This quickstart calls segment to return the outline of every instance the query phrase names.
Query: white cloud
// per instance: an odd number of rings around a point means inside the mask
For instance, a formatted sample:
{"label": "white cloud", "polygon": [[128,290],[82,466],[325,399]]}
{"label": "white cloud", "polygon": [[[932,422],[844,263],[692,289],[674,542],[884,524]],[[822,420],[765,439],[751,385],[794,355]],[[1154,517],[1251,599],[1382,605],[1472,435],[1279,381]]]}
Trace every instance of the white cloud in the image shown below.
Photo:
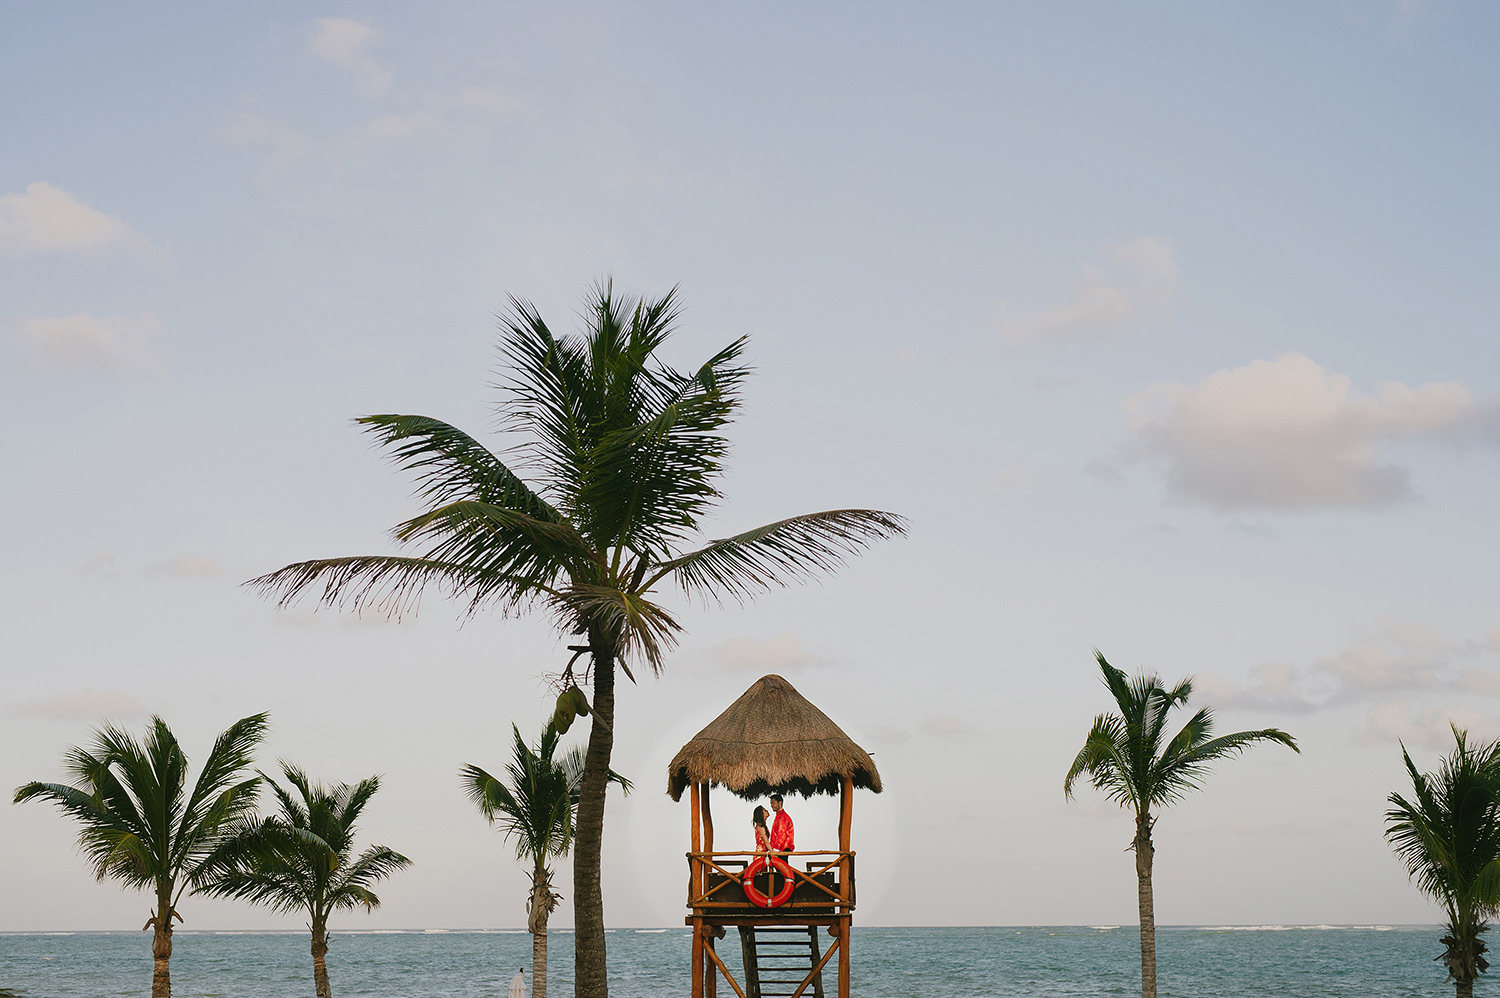
{"label": "white cloud", "polygon": [[149,571],[154,574],[178,578],[204,579],[217,578],[229,573],[213,559],[198,555],[185,554],[150,565]]}
{"label": "white cloud", "polygon": [[385,140],[399,140],[411,138],[424,133],[439,130],[443,124],[442,119],[428,112],[418,112],[410,114],[389,114],[378,116],[366,124],[365,131],[370,137]]}
{"label": "white cloud", "polygon": [[1172,249],[1168,242],[1151,237],[1107,246],[1111,269],[1088,267],[1074,285],[1067,301],[1061,305],[1011,316],[1009,304],[1004,306],[998,324],[1002,341],[1011,343],[1105,332],[1132,320],[1158,313],[1170,303],[1176,291],[1177,271]]}
{"label": "white cloud", "polygon": [[1352,644],[1337,655],[1318,661],[1315,666],[1333,677],[1344,690],[1353,691],[1416,689],[1436,689],[1440,684],[1450,656],[1458,647],[1433,628],[1422,624],[1391,618],[1383,618],[1381,627],[1374,633]]}
{"label": "white cloud", "polygon": [[464,86],[460,92],[459,101],[464,106],[489,111],[500,114],[506,114],[520,107],[521,101],[497,87]]}
{"label": "white cloud", "polygon": [[147,709],[134,698],[120,692],[85,690],[57,695],[47,700],[23,702],[10,705],[8,711],[11,715],[56,720],[76,720],[91,721],[105,718],[116,719],[142,717],[148,713]]}
{"label": "white cloud", "polygon": [[321,18],[316,23],[316,28],[309,42],[309,51],[312,55],[353,74],[357,90],[366,97],[378,97],[388,92],[393,82],[393,75],[381,66],[368,51],[368,47],[380,38],[380,31],[371,25],[342,18]]}
{"label": "white cloud", "polygon": [[110,247],[129,244],[147,252],[154,249],[148,241],[118,217],[104,214],[71,194],[46,182],[38,181],[28,185],[24,192],[0,195],[0,255],[12,257],[64,253],[92,255]]}
{"label": "white cloud", "polygon": [[1399,740],[1409,747],[1417,746],[1441,750],[1453,748],[1454,740],[1450,725],[1455,725],[1476,740],[1491,740],[1500,736],[1500,722],[1469,707],[1438,708],[1428,707],[1416,709],[1404,701],[1386,701],[1371,707],[1367,714],[1365,726],[1355,732],[1355,741],[1361,744],[1390,744]]}
{"label": "white cloud", "polygon": [[1290,353],[1271,361],[1258,360],[1239,368],[1217,371],[1191,387],[1177,382],[1154,385],[1124,402],[1129,429],[1141,454],[1162,466],[1169,490],[1177,497],[1224,508],[1383,506],[1408,495],[1408,471],[1384,459],[1386,445],[1401,439],[1450,437],[1491,415],[1494,406],[1475,400],[1460,382],[1425,383],[1414,388],[1397,382],[1381,382],[1372,396],[1354,389],[1349,378],[1329,371],[1302,354]]}
{"label": "white cloud", "polygon": [[162,323],[153,312],[148,311],[133,319],[114,315],[98,316],[82,313],[63,317],[22,319],[18,326],[18,335],[30,348],[36,365],[46,370],[94,370],[138,374],[158,374],[163,369],[150,350],[150,344],[162,333]]}
{"label": "white cloud", "polygon": [[707,658],[719,667],[739,671],[752,672],[758,675],[794,673],[810,666],[825,664],[823,660],[805,650],[799,637],[791,633],[783,633],[766,639],[748,638],[734,638],[709,647],[706,651]]}
{"label": "white cloud", "polygon": [[1257,665],[1251,669],[1252,682],[1241,684],[1210,675],[1203,675],[1194,679],[1195,702],[1221,709],[1243,709],[1273,712],[1305,713],[1317,709],[1319,704],[1307,696],[1301,672],[1294,666],[1282,663]]}

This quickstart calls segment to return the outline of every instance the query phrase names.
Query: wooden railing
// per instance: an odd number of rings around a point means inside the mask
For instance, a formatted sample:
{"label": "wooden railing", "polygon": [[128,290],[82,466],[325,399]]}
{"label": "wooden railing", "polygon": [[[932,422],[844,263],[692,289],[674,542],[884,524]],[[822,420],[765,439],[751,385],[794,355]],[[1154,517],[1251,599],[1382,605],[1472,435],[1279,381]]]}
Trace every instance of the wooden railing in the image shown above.
{"label": "wooden railing", "polygon": [[790,897],[784,904],[771,908],[757,908],[746,898],[740,879],[746,866],[766,854],[749,851],[687,852],[690,873],[688,906],[696,911],[735,909],[749,909],[768,915],[790,911],[809,913],[811,908],[826,913],[846,914],[854,908],[854,851],[811,850],[772,854],[786,861],[793,873],[796,884]]}

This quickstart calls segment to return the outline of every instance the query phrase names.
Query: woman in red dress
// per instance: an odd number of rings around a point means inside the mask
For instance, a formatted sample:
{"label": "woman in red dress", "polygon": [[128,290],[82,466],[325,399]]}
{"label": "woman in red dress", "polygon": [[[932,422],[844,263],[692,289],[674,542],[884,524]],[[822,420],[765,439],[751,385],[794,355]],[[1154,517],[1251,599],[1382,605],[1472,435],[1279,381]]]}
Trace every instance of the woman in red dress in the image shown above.
{"label": "woman in red dress", "polygon": [[755,848],[756,853],[768,853],[770,849],[770,835],[767,824],[768,813],[763,806],[757,806],[752,813],[752,821],[756,843]]}

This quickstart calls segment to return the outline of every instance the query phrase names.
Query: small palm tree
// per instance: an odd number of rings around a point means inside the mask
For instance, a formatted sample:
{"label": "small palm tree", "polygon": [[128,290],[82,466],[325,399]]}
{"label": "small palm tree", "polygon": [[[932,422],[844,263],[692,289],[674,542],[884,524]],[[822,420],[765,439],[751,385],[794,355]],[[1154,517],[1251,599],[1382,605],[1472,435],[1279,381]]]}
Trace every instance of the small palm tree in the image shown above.
{"label": "small palm tree", "polygon": [[1292,736],[1274,727],[1212,737],[1213,715],[1209,708],[1199,709],[1171,739],[1163,742],[1168,716],[1173,707],[1185,706],[1193,690],[1189,679],[1168,690],[1156,674],[1143,674],[1131,679],[1095,652],[1104,680],[1120,710],[1118,715],[1099,714],[1065,778],[1064,793],[1071,800],[1076,779],[1086,774],[1094,787],[1135,812],[1136,831],[1132,843],[1138,880],[1142,998],[1156,998],[1155,921],[1152,883],[1154,808],[1166,807],[1202,785],[1210,763],[1238,753],[1257,741],[1277,741],[1300,753]]}
{"label": "small palm tree", "polygon": [[[529,932],[533,935],[533,998],[547,998],[547,924],[560,896],[552,890],[553,869],[547,865],[548,858],[566,856],[572,841],[584,763],[583,750],[576,747],[556,759],[559,737],[555,724],[548,722],[535,749],[529,747],[513,723],[513,757],[506,769],[506,782],[471,764],[460,771],[466,793],[491,823],[499,822],[504,832],[515,840],[517,857],[532,862],[532,885],[527,904]],[[629,792],[632,784],[611,769],[608,778]]]}
{"label": "small palm tree", "polygon": [[337,782],[329,787],[312,783],[301,769],[283,761],[280,768],[296,795],[266,776],[278,802],[281,813],[267,818],[222,848],[197,891],[212,896],[240,899],[281,912],[307,911],[309,917],[316,998],[332,998],[326,962],[328,917],[334,912],[362,906],[368,911],[381,904],[371,885],[412,864],[408,858],[384,846],[372,845],[352,861],[356,821],[381,784],[378,777],[370,777],[353,786]]}
{"label": "small palm tree", "polygon": [[1420,890],[1444,907],[1446,916],[1445,952],[1440,955],[1459,998],[1472,998],[1475,979],[1487,970],[1486,945],[1480,937],[1489,927],[1487,920],[1500,910],[1500,742],[1469,747],[1465,732],[1453,727],[1457,747],[1434,774],[1420,774],[1402,744],[1402,755],[1413,786],[1413,800],[1391,793],[1385,835]]}
{"label": "small palm tree", "polygon": [[763,591],[829,571],[873,542],[905,533],[903,518],[876,510],[842,509],[797,515],[705,544],[699,524],[721,497],[717,484],[729,449],[725,430],[740,406],[739,389],[749,370],[738,361],[745,342],[737,339],[693,371],[676,371],[656,354],[673,330],[678,308],[675,290],[652,302],[621,297],[606,282],[586,302],[587,329],[580,335],[556,336],[533,306],[516,298],[501,324],[502,392],[498,424],[526,441],[503,460],[460,429],[427,416],[387,414],[358,419],[418,480],[426,511],[394,528],[396,540],[421,546],[414,556],[379,555],[320,559],[288,565],[248,583],[286,604],[310,589],[323,604],[399,613],[414,610],[428,584],[459,599],[471,614],[487,607],[514,614],[538,607],[550,611],[561,632],[583,637],[572,649],[590,660],[582,680],[592,686],[591,725],[580,792],[574,845],[575,985],[579,998],[607,998],[606,946],[600,873],[606,792],[614,744],[616,666],[634,681],[630,663],[657,671],[682,627],[661,601],[661,590],[671,583],[689,596],[740,601]]}
{"label": "small palm tree", "polygon": [[169,998],[173,919],[183,921],[176,906],[184,889],[200,880],[212,856],[227,838],[241,831],[253,818],[260,779],[244,772],[267,727],[266,713],[243,718],[218,736],[191,791],[185,793],[188,759],[163,719],[151,717],[143,742],[109,724],[97,731],[91,748],[73,747],[65,757],[65,768],[75,782],[68,784],[32,782],[15,790],[15,803],[36,798],[50,800],[82,826],[79,842],[99,881],[111,876],[130,887],[155,891],[155,906],[145,928],[154,930],[152,998]]}

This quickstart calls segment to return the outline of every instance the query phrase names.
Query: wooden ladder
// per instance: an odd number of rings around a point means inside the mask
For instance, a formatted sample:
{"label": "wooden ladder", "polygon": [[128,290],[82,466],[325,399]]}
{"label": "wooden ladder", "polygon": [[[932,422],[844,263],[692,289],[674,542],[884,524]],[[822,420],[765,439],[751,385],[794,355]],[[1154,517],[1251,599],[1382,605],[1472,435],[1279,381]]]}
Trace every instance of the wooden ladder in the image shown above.
{"label": "wooden ladder", "polygon": [[[787,927],[743,926],[739,927],[746,984],[746,998],[789,998],[821,959],[816,926]],[[824,998],[821,970],[802,994],[813,998]]]}

